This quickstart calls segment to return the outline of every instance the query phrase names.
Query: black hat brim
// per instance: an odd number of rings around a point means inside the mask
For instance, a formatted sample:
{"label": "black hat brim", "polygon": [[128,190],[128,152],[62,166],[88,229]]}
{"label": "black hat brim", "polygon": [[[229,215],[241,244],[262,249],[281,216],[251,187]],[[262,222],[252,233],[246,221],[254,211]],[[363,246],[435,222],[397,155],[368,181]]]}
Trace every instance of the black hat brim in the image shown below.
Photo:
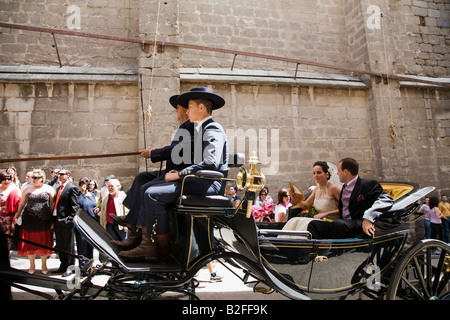
{"label": "black hat brim", "polygon": [[188,107],[189,100],[198,99],[204,99],[209,100],[213,102],[213,106],[212,109],[215,110],[219,109],[225,105],[225,100],[220,96],[214,93],[206,92],[200,92],[190,91],[180,95],[178,98],[178,104],[185,108],[189,108]]}
{"label": "black hat brim", "polygon": [[169,101],[172,106],[176,109],[177,109],[178,105],[178,101],[177,103],[179,95],[174,95],[170,97]]}

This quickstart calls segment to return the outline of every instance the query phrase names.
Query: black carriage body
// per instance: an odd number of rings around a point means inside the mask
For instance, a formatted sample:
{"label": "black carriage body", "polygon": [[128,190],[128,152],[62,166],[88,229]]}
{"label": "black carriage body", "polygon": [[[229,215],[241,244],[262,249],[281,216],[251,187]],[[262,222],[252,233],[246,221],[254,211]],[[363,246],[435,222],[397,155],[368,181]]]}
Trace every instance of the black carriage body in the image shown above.
{"label": "black carriage body", "polygon": [[324,240],[292,239],[269,236],[260,236],[259,241],[262,262],[270,272],[286,285],[302,293],[307,293],[312,299],[321,299],[346,296],[362,289],[379,289],[379,284],[382,276],[396,259],[406,240],[407,230],[369,239],[342,239]]}
{"label": "black carriage body", "polygon": [[[340,297],[367,289],[377,291],[384,275],[388,272],[401,253],[407,238],[409,225],[400,221],[416,210],[419,205],[415,202],[410,206],[397,205],[383,224],[374,238],[366,239],[344,239],[322,240],[299,238],[285,238],[271,231],[279,231],[285,223],[257,223],[251,218],[246,218],[246,211],[234,209],[229,198],[222,196],[188,196],[184,195],[169,211],[171,231],[172,262],[164,264],[135,264],[122,261],[114,254],[110,255],[113,260],[120,261],[119,265],[126,273],[143,272],[150,274],[177,272],[184,275],[176,285],[187,282],[202,267],[213,260],[222,259],[232,264],[236,264],[287,297],[298,299],[322,299]],[[114,248],[108,248],[107,252],[111,250],[118,251]]]}
{"label": "black carriage body", "polygon": [[[385,223],[374,238],[365,239],[320,240],[304,238],[287,238],[279,234],[285,223],[257,223],[242,210],[235,210],[229,198],[222,196],[183,196],[169,211],[171,230],[171,260],[156,263],[124,261],[119,255],[118,249],[111,244],[112,237],[93,219],[81,209],[74,220],[77,228],[94,247],[107,257],[113,266],[109,272],[110,278],[103,288],[90,283],[90,277],[103,271],[103,267],[93,272],[84,280],[82,289],[71,294],[103,295],[112,298],[136,299],[142,298],[151,299],[166,291],[176,291],[192,294],[187,288],[192,286],[195,274],[209,262],[220,259],[227,263],[240,267],[248,274],[265,283],[278,292],[292,299],[321,299],[341,297],[368,289],[376,291],[385,274],[388,278],[393,273],[392,268],[398,261],[407,238],[409,226],[404,223],[398,223],[404,215],[416,211],[418,204],[407,205],[397,202],[389,216],[388,222],[395,222],[390,227]],[[35,285],[63,290],[64,283],[60,280],[35,275],[30,276],[23,272],[7,267],[0,271],[0,279],[6,279],[12,282]],[[448,255],[442,254],[442,263],[448,260]],[[449,272],[448,270],[443,281],[448,282]],[[422,193],[415,196],[422,197]]]}
{"label": "black carriage body", "polygon": [[203,266],[206,260],[216,252],[215,248],[214,227],[213,221],[216,215],[226,215],[234,211],[231,204],[231,199],[221,196],[210,196],[206,197],[192,196],[183,196],[178,204],[169,210],[171,246],[172,256],[182,268],[189,271],[197,265]]}

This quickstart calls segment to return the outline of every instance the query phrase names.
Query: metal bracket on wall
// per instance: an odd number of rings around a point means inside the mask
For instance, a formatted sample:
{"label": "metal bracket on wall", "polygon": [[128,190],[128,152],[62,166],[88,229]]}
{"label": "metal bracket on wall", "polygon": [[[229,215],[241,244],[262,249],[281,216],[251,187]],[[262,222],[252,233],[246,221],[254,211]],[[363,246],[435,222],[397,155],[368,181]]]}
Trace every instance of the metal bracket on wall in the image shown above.
{"label": "metal bracket on wall", "polygon": [[56,50],[57,55],[60,67],[62,67],[62,65],[59,52],[57,44],[56,37],[54,33],[51,33],[54,41],[54,46]]}
{"label": "metal bracket on wall", "polygon": [[353,68],[349,67],[344,67],[303,60],[263,54],[234,50],[188,44],[171,42],[154,41],[141,39],[126,38],[120,37],[94,34],[58,29],[38,27],[6,23],[0,22],[0,27],[14,29],[26,30],[31,31],[82,37],[92,38],[115,41],[134,43],[142,44],[144,52],[150,51],[149,46],[156,44],[159,48],[159,52],[164,52],[166,46],[177,47],[179,48],[217,52],[234,55],[233,64],[232,69],[237,55],[252,57],[276,61],[281,61],[296,64],[297,68],[299,64],[324,68],[333,70],[337,70],[357,74],[365,74],[370,76],[383,78],[386,85],[389,79],[393,79],[401,81],[410,81],[418,83],[427,83],[435,86],[450,87],[450,83],[434,81],[404,76],[400,76],[392,74],[388,75],[378,72]]}

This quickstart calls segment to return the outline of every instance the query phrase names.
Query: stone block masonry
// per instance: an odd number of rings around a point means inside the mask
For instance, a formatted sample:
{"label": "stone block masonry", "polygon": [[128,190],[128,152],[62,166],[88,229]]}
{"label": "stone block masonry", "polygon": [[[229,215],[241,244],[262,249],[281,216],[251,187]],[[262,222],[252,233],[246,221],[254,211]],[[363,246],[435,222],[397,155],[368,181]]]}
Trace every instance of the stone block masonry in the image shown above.
{"label": "stone block masonry", "polygon": [[[42,83],[32,85],[7,83],[2,85],[4,93],[4,105],[1,124],[1,128],[15,128],[2,138],[2,153],[11,155],[15,154],[24,156],[31,155],[37,156],[44,155],[62,156],[75,155],[91,155],[113,153],[133,152],[138,150],[138,130],[136,125],[138,116],[135,85],[99,85],[62,83],[52,84],[52,93],[49,94],[48,86]],[[102,181],[106,175],[113,174],[122,177],[122,183],[128,185],[133,176],[137,173],[136,157],[112,158],[89,160],[77,160],[26,162],[19,162],[14,164],[22,172],[35,168],[43,168],[48,174],[53,167],[64,166],[71,170],[74,178],[79,179],[84,175]]]}
{"label": "stone block masonry", "polygon": [[[437,187],[439,194],[450,190],[449,87],[374,77],[339,70],[238,55],[166,46],[156,48],[123,42],[71,36],[56,35],[62,68],[61,69],[51,34],[3,28],[0,32],[0,127],[3,133],[0,150],[0,157],[13,157],[40,154],[61,155],[67,153],[104,153],[134,151],[144,147],[159,147],[167,144],[178,123],[168,103],[169,97],[197,85],[209,86],[226,98],[227,105],[214,116],[228,130],[236,148],[239,133],[245,137],[247,157],[255,137],[266,142],[267,154],[263,168],[268,174],[268,182],[273,195],[290,181],[296,182],[304,189],[313,183],[310,166],[317,160],[336,162],[344,156],[353,156],[361,162],[362,176],[384,180],[410,181]],[[407,0],[397,1],[375,0],[246,0],[242,1],[194,0],[61,1],[49,0],[10,1],[0,0],[0,22],[149,40],[182,43],[271,55],[380,73],[413,76],[448,83],[450,67],[448,46],[450,9],[446,0]],[[113,172],[127,185],[138,171],[160,167],[134,157],[68,161],[60,163],[18,163],[22,178],[29,166],[42,166],[48,169],[56,165],[67,165],[78,177],[85,175],[101,180]],[[153,108],[152,120],[142,118],[142,109]],[[276,151],[271,148],[276,140],[278,149],[278,165],[273,166]]]}

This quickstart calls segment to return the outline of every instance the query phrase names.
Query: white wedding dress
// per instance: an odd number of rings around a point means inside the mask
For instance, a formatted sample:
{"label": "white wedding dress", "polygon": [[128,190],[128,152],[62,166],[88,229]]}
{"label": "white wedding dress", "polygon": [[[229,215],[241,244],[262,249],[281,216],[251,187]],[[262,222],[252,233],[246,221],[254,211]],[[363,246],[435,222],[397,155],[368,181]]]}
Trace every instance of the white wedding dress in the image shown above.
{"label": "white wedding dress", "polygon": [[[318,213],[322,213],[338,209],[338,202],[336,199],[329,197],[327,184],[323,187],[316,191],[315,198],[313,204],[315,208]],[[319,220],[314,218],[299,217],[295,217],[288,220],[282,230],[299,231],[307,231],[308,224],[313,220]],[[306,238],[301,236],[279,235],[280,238]],[[339,214],[335,214],[327,217],[327,220],[335,220],[339,218]]]}

